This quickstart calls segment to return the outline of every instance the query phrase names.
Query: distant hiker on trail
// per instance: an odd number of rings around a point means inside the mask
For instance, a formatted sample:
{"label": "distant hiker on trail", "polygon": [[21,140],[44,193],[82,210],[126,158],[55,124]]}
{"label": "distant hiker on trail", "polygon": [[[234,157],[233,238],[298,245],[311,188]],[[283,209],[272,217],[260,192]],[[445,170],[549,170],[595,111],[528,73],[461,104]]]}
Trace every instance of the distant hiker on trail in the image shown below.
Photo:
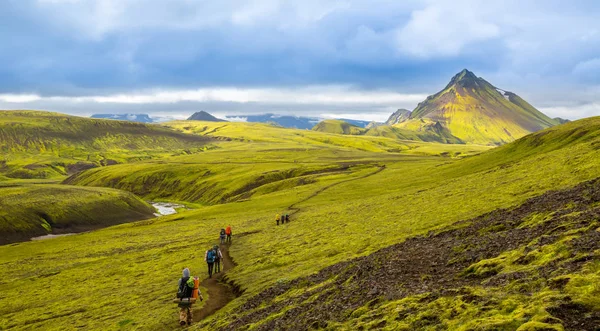
{"label": "distant hiker on trail", "polygon": [[289,214],[285,214],[285,221],[289,223]]}
{"label": "distant hiker on trail", "polygon": [[205,261],[206,261],[208,266],[208,270],[209,278],[212,278],[213,270],[214,263],[216,259],[216,253],[213,248],[210,248],[210,249],[206,251],[205,257]]}
{"label": "distant hiker on trail", "polygon": [[226,237],[226,230],[222,228],[220,232],[220,243],[223,244],[225,243]]}
{"label": "distant hiker on trail", "polygon": [[277,213],[276,218],[277,225],[279,225],[280,219],[280,215],[278,214]]}
{"label": "distant hiker on trail", "polygon": [[223,259],[222,253],[220,250],[219,246],[215,245],[213,248],[216,254],[214,264],[214,272],[215,274],[221,272],[220,263]]}
{"label": "distant hiker on trail", "polygon": [[281,218],[281,224],[284,224],[285,222],[285,217],[282,213]]}
{"label": "distant hiker on trail", "polygon": [[228,225],[226,229],[226,242],[230,244],[231,244],[231,240],[232,232],[231,225]]}
{"label": "distant hiker on trail", "polygon": [[191,325],[192,321],[192,315],[191,311],[192,305],[198,297],[199,297],[202,302],[203,298],[198,287],[199,285],[199,281],[197,277],[191,277],[189,269],[185,268],[182,274],[182,278],[180,278],[178,283],[177,302],[180,309],[180,325]]}

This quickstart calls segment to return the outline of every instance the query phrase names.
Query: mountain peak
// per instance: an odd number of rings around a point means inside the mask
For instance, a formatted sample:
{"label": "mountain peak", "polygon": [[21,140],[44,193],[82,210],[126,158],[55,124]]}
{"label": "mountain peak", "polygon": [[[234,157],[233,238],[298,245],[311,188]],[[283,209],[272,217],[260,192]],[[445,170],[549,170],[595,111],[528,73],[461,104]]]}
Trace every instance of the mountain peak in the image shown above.
{"label": "mountain peak", "polygon": [[532,132],[540,130],[557,124],[557,121],[551,119],[539,111],[515,94],[498,88],[468,70],[464,69],[453,77],[447,86],[441,91],[428,97],[415,108],[410,116],[410,120],[401,124],[406,127],[411,125],[410,121],[425,119],[438,122],[449,130],[454,136],[467,143],[498,145],[512,141]]}
{"label": "mountain peak", "polygon": [[477,77],[474,73],[466,69],[463,69],[462,71],[453,76],[448,86],[452,85],[456,85],[457,84],[466,87],[475,85],[481,79]]}
{"label": "mountain peak", "polygon": [[187,119],[190,120],[204,121],[219,122],[225,122],[227,121],[223,120],[217,118],[205,111],[201,111],[195,113]]}

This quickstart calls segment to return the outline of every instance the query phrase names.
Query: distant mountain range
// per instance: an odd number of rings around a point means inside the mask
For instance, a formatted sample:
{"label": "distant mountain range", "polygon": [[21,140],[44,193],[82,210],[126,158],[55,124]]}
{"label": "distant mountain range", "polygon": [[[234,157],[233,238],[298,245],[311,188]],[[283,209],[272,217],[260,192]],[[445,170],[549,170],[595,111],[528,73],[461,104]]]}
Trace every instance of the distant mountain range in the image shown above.
{"label": "distant mountain range", "polygon": [[120,120],[137,122],[148,123],[152,123],[155,121],[147,114],[95,114],[90,117],[92,118],[103,119],[107,119]]}
{"label": "distant mountain range", "polygon": [[371,124],[367,129],[351,128],[342,123],[331,121],[315,126],[313,130],[335,133],[377,135],[402,139],[413,139],[451,143],[469,143],[487,145],[500,145],[513,141],[530,133],[567,122],[560,118],[552,119],[542,113],[514,93],[496,87],[465,69],[454,76],[443,90],[428,97],[413,110],[399,109],[391,115],[384,125]]}
{"label": "distant mountain range", "polygon": [[[222,122],[231,121],[242,121],[264,123],[268,123],[288,128],[307,129],[311,129],[322,120],[322,118],[284,115],[279,115],[271,113],[256,115],[226,115],[226,120],[218,118],[205,111],[200,111],[191,115],[187,120]],[[153,123],[174,120],[174,118],[163,118],[152,117],[147,114],[94,114],[91,118],[109,119],[149,123]],[[339,119],[362,128],[366,127],[372,122],[352,119]]]}

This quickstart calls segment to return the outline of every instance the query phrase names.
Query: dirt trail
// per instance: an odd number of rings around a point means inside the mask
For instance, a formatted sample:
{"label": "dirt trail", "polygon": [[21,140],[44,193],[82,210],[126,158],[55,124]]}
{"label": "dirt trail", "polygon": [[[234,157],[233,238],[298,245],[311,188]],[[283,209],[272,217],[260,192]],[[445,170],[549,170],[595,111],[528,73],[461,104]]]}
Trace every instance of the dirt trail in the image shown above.
{"label": "dirt trail", "polygon": [[296,206],[309,200],[317,196],[327,190],[335,186],[352,181],[364,179],[377,174],[386,169],[386,165],[377,165],[377,170],[368,174],[358,177],[344,180],[330,184],[319,189],[313,193],[309,196],[301,200],[294,203],[288,207],[288,210],[291,210],[290,215],[293,215],[302,209],[297,207]]}
{"label": "dirt trail", "polygon": [[228,251],[229,245],[227,244],[221,244],[220,248],[223,255],[223,259],[221,267],[222,269],[220,273],[214,274],[212,278],[206,278],[201,283],[202,287],[206,288],[207,293],[203,293],[206,300],[206,294],[208,294],[208,299],[200,310],[194,310],[193,315],[194,321],[197,322],[213,314],[235,298],[240,290],[227,284],[225,273],[236,266],[235,262],[231,258]]}

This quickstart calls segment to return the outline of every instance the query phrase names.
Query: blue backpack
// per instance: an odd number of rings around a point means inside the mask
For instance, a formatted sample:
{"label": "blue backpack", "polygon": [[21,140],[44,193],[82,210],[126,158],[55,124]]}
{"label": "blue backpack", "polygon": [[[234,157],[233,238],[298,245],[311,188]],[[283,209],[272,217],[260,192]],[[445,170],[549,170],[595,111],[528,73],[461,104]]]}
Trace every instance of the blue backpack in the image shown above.
{"label": "blue backpack", "polygon": [[208,251],[207,256],[207,262],[210,263],[214,263],[216,255],[214,250],[212,249]]}

